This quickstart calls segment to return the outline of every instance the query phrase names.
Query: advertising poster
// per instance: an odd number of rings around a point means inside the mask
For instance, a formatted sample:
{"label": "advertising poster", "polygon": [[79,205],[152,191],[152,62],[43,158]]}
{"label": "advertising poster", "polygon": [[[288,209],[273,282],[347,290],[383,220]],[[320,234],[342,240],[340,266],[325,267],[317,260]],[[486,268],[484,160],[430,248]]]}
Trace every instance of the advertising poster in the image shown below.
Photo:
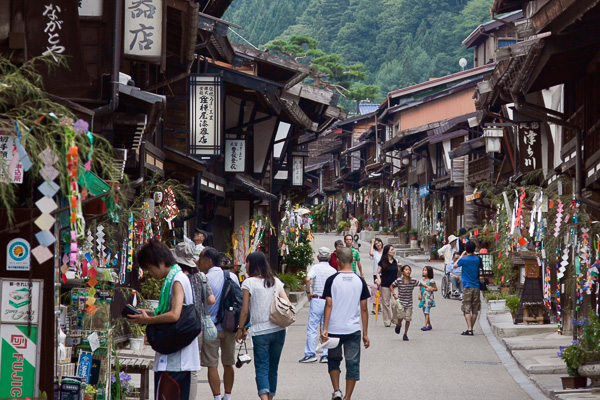
{"label": "advertising poster", "polygon": [[0,398],[4,399],[9,398],[30,398],[34,396],[37,362],[36,346],[37,346],[38,326],[16,325],[4,324],[0,326],[0,335],[1,339],[0,350]]}
{"label": "advertising poster", "polygon": [[26,324],[30,322],[36,325],[39,321],[39,310],[40,288],[40,282],[36,281],[30,282],[26,280],[3,280],[2,285],[1,306],[2,306],[0,322],[5,323],[22,323]]}
{"label": "advertising poster", "polygon": [[6,265],[6,269],[9,271],[30,271],[30,255],[31,254],[29,241],[21,238],[17,238],[10,241],[7,246]]}

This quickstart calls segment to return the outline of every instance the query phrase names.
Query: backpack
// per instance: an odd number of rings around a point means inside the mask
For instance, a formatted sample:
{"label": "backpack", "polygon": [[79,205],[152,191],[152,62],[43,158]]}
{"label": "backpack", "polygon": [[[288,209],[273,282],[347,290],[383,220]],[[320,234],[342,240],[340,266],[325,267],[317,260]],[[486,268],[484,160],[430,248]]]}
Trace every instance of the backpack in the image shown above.
{"label": "backpack", "polygon": [[237,331],[242,305],[242,291],[240,286],[234,283],[230,275],[229,271],[224,271],[224,281],[217,317],[217,323],[221,325],[224,330],[235,332]]}

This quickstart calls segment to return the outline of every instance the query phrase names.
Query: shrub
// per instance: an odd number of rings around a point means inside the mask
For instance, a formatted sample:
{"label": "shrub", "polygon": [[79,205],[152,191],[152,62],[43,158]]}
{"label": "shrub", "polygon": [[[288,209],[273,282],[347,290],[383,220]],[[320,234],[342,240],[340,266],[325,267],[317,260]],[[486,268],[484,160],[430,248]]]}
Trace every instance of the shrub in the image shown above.
{"label": "shrub", "polygon": [[312,246],[308,243],[304,243],[294,246],[290,246],[289,252],[284,259],[284,263],[289,266],[294,266],[300,269],[305,269],[314,262],[314,252]]}
{"label": "shrub", "polygon": [[301,287],[302,282],[301,281],[299,277],[295,274],[289,273],[283,273],[278,275],[278,277],[282,282],[287,289],[292,292],[298,291]]}
{"label": "shrub", "polygon": [[506,305],[509,309],[511,313],[512,314],[516,314],[521,300],[518,296],[510,295],[506,297]]}

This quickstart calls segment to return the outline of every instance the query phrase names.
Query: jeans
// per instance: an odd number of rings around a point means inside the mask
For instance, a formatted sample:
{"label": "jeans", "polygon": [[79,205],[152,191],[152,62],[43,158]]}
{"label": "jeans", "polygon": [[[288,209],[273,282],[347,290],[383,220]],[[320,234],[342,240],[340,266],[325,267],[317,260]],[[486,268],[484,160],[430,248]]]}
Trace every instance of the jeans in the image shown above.
{"label": "jeans", "polygon": [[[323,325],[324,319],[324,309],[326,302],[324,299],[319,299],[315,298],[310,301],[310,308],[308,320],[307,333],[307,338],[304,352],[305,356],[316,356],[316,343],[319,324]],[[327,356],[328,352],[327,348],[322,350],[321,356]]]}
{"label": "jeans", "polygon": [[278,373],[278,367],[285,340],[286,330],[282,330],[262,335],[253,336],[252,340],[254,348],[254,359],[256,382],[259,396],[266,393],[273,398],[276,393]]}
{"label": "jeans", "polygon": [[453,291],[457,290],[457,285],[460,291],[462,291],[462,282],[461,275],[459,274],[454,274],[458,276],[459,277],[456,277],[451,275],[450,280],[451,278],[452,289]]}
{"label": "jeans", "polygon": [[328,371],[340,371],[340,365],[343,358],[342,355],[342,346],[345,359],[346,369],[346,380],[360,380],[360,365],[361,343],[361,331],[356,332],[351,334],[340,335],[330,334],[329,337],[336,337],[340,338],[340,342],[336,348],[330,350],[328,360]]}

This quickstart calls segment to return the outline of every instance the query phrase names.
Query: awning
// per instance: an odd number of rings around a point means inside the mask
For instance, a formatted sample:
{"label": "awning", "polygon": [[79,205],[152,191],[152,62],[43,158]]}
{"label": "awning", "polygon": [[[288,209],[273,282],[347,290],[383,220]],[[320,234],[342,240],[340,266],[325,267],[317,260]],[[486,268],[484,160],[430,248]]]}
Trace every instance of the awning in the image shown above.
{"label": "awning", "polygon": [[441,123],[439,127],[429,130],[427,133],[430,143],[433,144],[452,139],[458,137],[466,135],[468,132],[464,129],[456,129],[459,125],[465,123],[471,118],[476,116],[477,112],[467,114],[449,119]]}
{"label": "awning", "polygon": [[197,174],[206,170],[208,166],[208,162],[197,159],[173,148],[165,146],[164,148],[165,156],[165,169],[174,173],[183,175],[187,178],[195,177]]}
{"label": "awning", "polygon": [[318,155],[322,155],[334,153],[341,152],[343,148],[343,144],[341,143],[337,144],[334,142],[335,143],[330,143],[330,148],[318,154]]}
{"label": "awning", "polygon": [[259,197],[267,200],[276,201],[278,197],[273,194],[268,192],[259,182],[249,176],[242,174],[237,174],[234,179],[234,183],[239,186],[249,191],[255,195]]}
{"label": "awning", "polygon": [[307,196],[308,198],[312,198],[318,196],[323,196],[324,198],[325,194],[324,193],[317,189],[316,189]]}
{"label": "awning", "polygon": [[358,144],[345,150],[340,153],[341,156],[344,156],[348,154],[352,153],[368,146],[369,142],[367,141],[366,141]]}
{"label": "awning", "polygon": [[306,172],[310,172],[321,169],[323,167],[328,164],[332,160],[328,160],[326,161],[310,165],[306,167],[305,167],[304,171]]}
{"label": "awning", "polygon": [[459,147],[454,150],[449,152],[450,159],[454,159],[465,155],[470,153],[475,150],[480,148],[485,147],[485,137],[480,137],[475,139],[474,139],[463,142]]}

